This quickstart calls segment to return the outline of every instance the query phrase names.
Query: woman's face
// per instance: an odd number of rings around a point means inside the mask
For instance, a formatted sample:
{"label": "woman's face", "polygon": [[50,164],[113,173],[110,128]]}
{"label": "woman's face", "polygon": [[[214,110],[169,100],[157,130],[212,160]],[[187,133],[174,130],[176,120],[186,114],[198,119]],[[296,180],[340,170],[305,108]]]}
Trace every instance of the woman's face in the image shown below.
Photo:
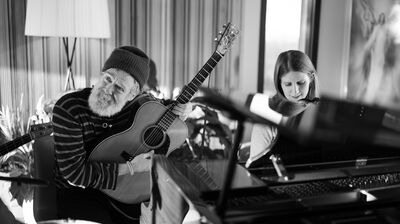
{"label": "woman's face", "polygon": [[289,101],[294,102],[299,102],[299,100],[306,98],[307,95],[309,91],[311,80],[311,79],[307,73],[302,72],[290,71],[282,76],[281,79],[281,84],[280,84],[283,91],[284,95]]}

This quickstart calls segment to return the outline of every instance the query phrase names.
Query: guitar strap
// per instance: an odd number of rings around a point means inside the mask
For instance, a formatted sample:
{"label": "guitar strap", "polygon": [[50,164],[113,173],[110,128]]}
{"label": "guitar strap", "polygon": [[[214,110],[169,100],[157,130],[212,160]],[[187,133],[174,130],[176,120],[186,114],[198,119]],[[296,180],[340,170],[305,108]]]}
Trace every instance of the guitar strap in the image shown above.
{"label": "guitar strap", "polygon": [[160,101],[152,95],[148,93],[142,93],[136,97],[130,102],[124,107],[126,107],[131,108],[132,112],[131,117],[132,120],[128,121],[129,127],[133,122],[133,120],[138,109],[145,103],[151,101]]}
{"label": "guitar strap", "polygon": [[143,93],[135,97],[132,101],[128,103],[125,107],[131,108],[132,106],[132,112],[135,113],[136,113],[137,109],[139,109],[140,106],[149,101],[156,101],[156,97],[155,99],[151,94],[145,93]]}

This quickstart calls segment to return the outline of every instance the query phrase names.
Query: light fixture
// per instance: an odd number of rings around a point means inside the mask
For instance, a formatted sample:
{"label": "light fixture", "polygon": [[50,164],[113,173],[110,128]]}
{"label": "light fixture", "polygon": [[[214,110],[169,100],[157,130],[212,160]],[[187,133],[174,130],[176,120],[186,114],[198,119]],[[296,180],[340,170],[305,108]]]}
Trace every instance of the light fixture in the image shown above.
{"label": "light fixture", "polygon": [[[75,85],[73,77],[73,73],[71,68],[75,52],[76,42],[77,38],[110,38],[110,28],[108,6],[108,0],[28,0],[27,5],[25,27],[25,35],[30,36],[53,37],[58,37],[62,38],[67,58],[67,75],[64,89],[68,90],[72,85],[72,89],[75,89]],[[69,38],[73,38],[73,42],[72,49],[69,45]]]}

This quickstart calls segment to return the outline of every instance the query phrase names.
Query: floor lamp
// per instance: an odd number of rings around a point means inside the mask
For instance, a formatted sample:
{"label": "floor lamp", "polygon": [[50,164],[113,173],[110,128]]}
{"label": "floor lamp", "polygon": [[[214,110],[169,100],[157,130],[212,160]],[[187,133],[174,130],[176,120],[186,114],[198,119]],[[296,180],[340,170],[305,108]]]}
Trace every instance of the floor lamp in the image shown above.
{"label": "floor lamp", "polygon": [[[75,85],[72,68],[72,64],[74,58],[77,38],[110,38],[110,29],[108,5],[108,0],[28,0],[27,5],[25,27],[25,35],[29,36],[52,37],[62,38],[63,43],[67,59],[67,72],[64,90],[75,89]],[[73,38],[72,49],[69,43],[69,38]]]}

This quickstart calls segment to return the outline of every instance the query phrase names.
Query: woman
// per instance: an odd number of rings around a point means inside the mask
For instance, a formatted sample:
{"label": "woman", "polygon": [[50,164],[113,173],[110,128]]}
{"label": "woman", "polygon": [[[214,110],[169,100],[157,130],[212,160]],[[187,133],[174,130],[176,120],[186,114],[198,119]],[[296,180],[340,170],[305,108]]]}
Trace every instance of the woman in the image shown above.
{"label": "woman", "polygon": [[[318,86],[318,81],[315,68],[307,55],[300,51],[294,50],[288,50],[290,51],[283,52],[279,55],[275,66],[274,75],[274,83],[276,90],[276,94],[271,98],[269,98],[268,105],[271,109],[281,114],[286,117],[295,117],[302,113],[309,105],[317,103],[319,101]],[[250,167],[255,162],[269,152],[277,142],[278,136],[277,128],[273,126],[268,126],[256,124],[253,127],[251,137],[250,156],[246,163],[246,167]]]}

